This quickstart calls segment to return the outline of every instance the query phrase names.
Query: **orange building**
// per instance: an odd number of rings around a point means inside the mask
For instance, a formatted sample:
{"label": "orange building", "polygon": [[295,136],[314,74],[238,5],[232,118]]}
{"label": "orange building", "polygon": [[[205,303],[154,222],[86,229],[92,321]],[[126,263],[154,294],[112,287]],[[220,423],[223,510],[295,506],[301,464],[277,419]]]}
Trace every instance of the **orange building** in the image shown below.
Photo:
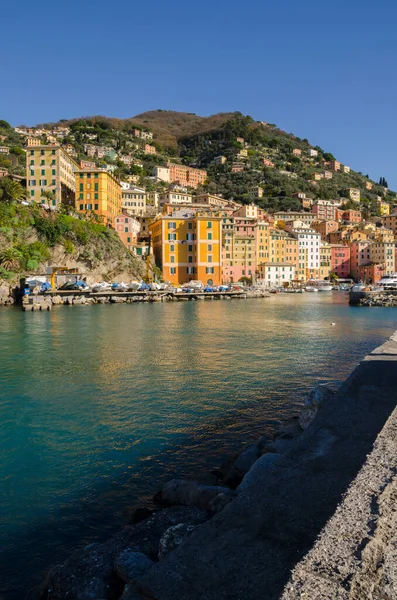
{"label": "orange building", "polygon": [[169,180],[172,184],[172,182],[178,183],[183,186],[186,186],[196,188],[205,182],[207,178],[207,172],[204,170],[192,168],[187,166],[173,163],[168,164],[169,172]]}
{"label": "orange building", "polygon": [[114,226],[114,219],[122,212],[122,195],[120,182],[110,172],[102,170],[84,169],[76,172],[76,193],[75,208],[77,212],[86,213],[95,213],[105,223]]}
{"label": "orange building", "polygon": [[221,226],[221,217],[209,212],[188,212],[183,209],[172,213],[159,215],[149,226],[156,265],[162,269],[163,279],[177,285],[189,282],[191,280],[198,280],[218,286],[222,281],[221,248],[222,233]]}

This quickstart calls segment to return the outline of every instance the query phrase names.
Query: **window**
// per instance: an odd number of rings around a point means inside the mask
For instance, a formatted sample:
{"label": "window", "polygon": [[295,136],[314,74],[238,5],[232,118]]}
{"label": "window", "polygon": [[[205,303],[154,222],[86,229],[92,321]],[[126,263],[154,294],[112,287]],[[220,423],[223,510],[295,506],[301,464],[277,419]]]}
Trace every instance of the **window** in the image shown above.
{"label": "window", "polygon": [[187,270],[187,274],[194,274],[195,270],[195,268],[193,267],[187,267],[186,272]]}
{"label": "window", "polygon": [[32,179],[33,180],[29,180],[29,185],[34,186],[36,185],[36,180]]}
{"label": "window", "polygon": [[94,176],[94,178],[98,178],[98,173],[95,173]]}
{"label": "window", "polygon": [[88,203],[90,204],[86,204],[86,210],[92,210],[92,204]]}
{"label": "window", "polygon": [[56,175],[56,169],[52,169],[52,175]]}
{"label": "window", "polygon": [[54,150],[52,150],[52,155],[55,155],[56,151]]}
{"label": "window", "polygon": [[176,240],[176,234],[174,233],[170,233],[172,234],[168,234],[168,240]]}
{"label": "window", "polygon": [[125,226],[124,231],[128,233],[128,227],[126,227]]}
{"label": "window", "polygon": [[31,150],[30,153],[31,156],[35,155],[34,154],[34,150]]}
{"label": "window", "polygon": [[56,180],[52,180],[52,181],[51,185],[54,186],[56,185]]}
{"label": "window", "polygon": [[206,274],[213,274],[214,272],[214,267],[206,267]]}
{"label": "window", "polygon": [[84,210],[84,205],[82,204],[80,204],[80,209],[81,211]]}
{"label": "window", "polygon": [[97,191],[98,191],[98,185],[100,184],[96,183],[94,185],[94,190]]}
{"label": "window", "polygon": [[35,191],[33,190],[32,191],[31,189],[30,194],[32,197],[35,195]]}
{"label": "window", "polygon": [[56,201],[54,198],[52,201],[52,205],[55,206],[56,205]]}
{"label": "window", "polygon": [[89,193],[87,193],[87,199],[91,199],[91,197]]}
{"label": "window", "polygon": [[34,176],[35,172],[34,170],[30,170],[30,175],[33,176]]}
{"label": "window", "polygon": [[55,165],[56,164],[56,160],[55,159],[51,161],[51,165]]}
{"label": "window", "polygon": [[85,176],[83,175],[85,174],[81,173],[79,174],[80,178],[83,178]]}
{"label": "window", "polygon": [[170,269],[170,273],[171,275],[175,275],[176,273],[176,269],[175,267],[171,267]]}
{"label": "window", "polygon": [[208,246],[208,252],[212,252],[212,244],[211,244],[209,245]]}
{"label": "window", "polygon": [[193,227],[193,225],[190,221],[188,224],[188,229],[192,229]]}
{"label": "window", "polygon": [[40,164],[43,165],[45,165],[45,160],[41,160]]}
{"label": "window", "polygon": [[170,262],[173,263],[175,262],[175,257],[173,256],[170,257]]}
{"label": "window", "polygon": [[175,251],[175,245],[171,244],[170,247],[170,251],[173,252]]}
{"label": "window", "polygon": [[193,251],[193,245],[188,245],[188,251],[191,252]]}
{"label": "window", "polygon": [[91,178],[91,174],[89,173],[87,173],[87,178]]}
{"label": "window", "polygon": [[213,257],[212,256],[208,256],[207,259],[207,261],[211,263],[213,260],[212,261]]}
{"label": "window", "polygon": [[42,149],[40,153],[43,157],[45,155],[45,151],[43,150]]}
{"label": "window", "polygon": [[99,210],[99,205],[97,204],[95,204],[94,207],[95,210]]}
{"label": "window", "polygon": [[80,193],[79,198],[79,199],[83,199],[84,198],[84,194],[82,193]]}
{"label": "window", "polygon": [[208,233],[207,235],[207,239],[210,240],[212,240],[212,233]]}
{"label": "window", "polygon": [[45,169],[42,169],[41,171],[41,175],[45,175],[46,174]]}
{"label": "window", "polygon": [[127,237],[127,242],[130,243],[131,242],[131,238],[129,237]]}
{"label": "window", "polygon": [[39,184],[39,185],[46,186],[47,184],[47,180],[45,179],[40,179]]}
{"label": "window", "polygon": [[188,257],[188,262],[191,263],[193,262],[193,257],[191,256]]}
{"label": "window", "polygon": [[207,228],[212,228],[212,222],[207,222]]}

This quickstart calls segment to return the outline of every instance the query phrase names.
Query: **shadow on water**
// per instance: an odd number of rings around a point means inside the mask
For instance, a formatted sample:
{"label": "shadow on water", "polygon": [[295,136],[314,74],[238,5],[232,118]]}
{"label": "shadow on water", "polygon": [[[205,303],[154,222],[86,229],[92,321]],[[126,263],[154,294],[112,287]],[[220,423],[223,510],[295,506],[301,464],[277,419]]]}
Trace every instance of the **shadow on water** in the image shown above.
{"label": "shadow on water", "polygon": [[[175,477],[209,480],[211,471],[240,449],[243,443],[254,441],[261,435],[271,439],[281,419],[297,413],[299,403],[292,399],[283,405],[274,420],[274,408],[263,406],[263,414],[258,418],[256,405],[246,406],[244,411],[236,411],[224,418],[205,424],[202,429],[184,436],[180,443],[174,443],[151,455],[142,457],[138,464],[132,466],[129,475],[112,481],[111,486],[96,484],[90,498],[83,496],[76,498],[72,504],[59,507],[57,514],[48,519],[36,523],[12,539],[12,549],[0,551],[1,573],[7,573],[7,581],[0,582],[0,600],[23,600],[31,589],[30,597],[35,597],[35,587],[43,581],[49,569],[67,559],[73,551],[90,543],[104,540],[114,534],[128,522],[128,509],[138,505],[153,508],[153,496],[165,482]],[[27,560],[23,566],[23,575],[21,579],[21,551]]]}

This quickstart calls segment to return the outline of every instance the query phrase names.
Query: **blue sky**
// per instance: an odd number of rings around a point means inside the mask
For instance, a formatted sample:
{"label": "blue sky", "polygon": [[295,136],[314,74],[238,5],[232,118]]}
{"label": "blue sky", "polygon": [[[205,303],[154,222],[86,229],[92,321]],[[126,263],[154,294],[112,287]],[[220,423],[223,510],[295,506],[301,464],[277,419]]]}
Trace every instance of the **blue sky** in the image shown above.
{"label": "blue sky", "polygon": [[386,177],[391,188],[397,189],[397,120],[395,115],[397,94],[395,27],[397,8],[396,0],[336,0],[329,2],[314,0],[218,0],[195,2],[177,0],[137,2],[133,0],[34,1],[20,0],[13,8],[10,3],[2,9],[0,30],[3,50],[0,60],[0,116],[15,126],[96,114],[118,117],[129,117],[146,110],[159,108],[193,112],[202,115],[238,110],[255,118],[273,123],[333,153],[342,162],[378,180],[381,175]]}

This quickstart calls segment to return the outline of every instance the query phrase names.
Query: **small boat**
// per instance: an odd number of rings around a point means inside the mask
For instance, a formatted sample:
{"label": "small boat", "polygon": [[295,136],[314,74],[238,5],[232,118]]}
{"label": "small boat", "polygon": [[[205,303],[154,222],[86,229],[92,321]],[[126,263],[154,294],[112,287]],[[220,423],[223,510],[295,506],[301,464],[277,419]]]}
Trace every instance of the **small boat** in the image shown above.
{"label": "small boat", "polygon": [[129,284],[128,285],[128,290],[131,291],[136,291],[140,288],[141,284],[142,283],[137,281],[133,281]]}
{"label": "small boat", "polygon": [[108,291],[112,289],[112,286],[108,283],[103,281],[98,283],[93,284],[92,289],[91,287],[92,292],[96,293],[99,292],[104,292]]}
{"label": "small boat", "polygon": [[313,286],[307,286],[305,289],[306,292],[318,292],[318,289]]}

